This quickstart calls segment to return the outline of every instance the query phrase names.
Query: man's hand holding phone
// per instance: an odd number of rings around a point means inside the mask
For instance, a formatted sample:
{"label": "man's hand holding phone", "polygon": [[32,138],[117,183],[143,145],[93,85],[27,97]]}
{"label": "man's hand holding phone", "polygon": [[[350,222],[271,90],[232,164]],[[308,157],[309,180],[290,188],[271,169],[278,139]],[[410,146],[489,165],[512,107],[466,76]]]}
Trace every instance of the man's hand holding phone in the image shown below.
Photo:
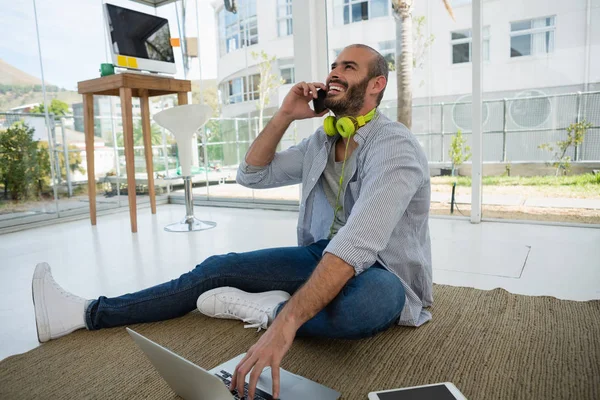
{"label": "man's hand holding phone", "polygon": [[[328,110],[325,107],[316,112],[318,105],[322,103],[327,90],[325,84],[318,82],[311,83],[301,82],[294,85],[283,101],[282,105],[279,110],[279,113],[292,120],[297,120],[322,116],[326,114]],[[311,109],[308,102],[314,101],[315,110]],[[319,98],[319,93],[321,93],[321,98]]]}

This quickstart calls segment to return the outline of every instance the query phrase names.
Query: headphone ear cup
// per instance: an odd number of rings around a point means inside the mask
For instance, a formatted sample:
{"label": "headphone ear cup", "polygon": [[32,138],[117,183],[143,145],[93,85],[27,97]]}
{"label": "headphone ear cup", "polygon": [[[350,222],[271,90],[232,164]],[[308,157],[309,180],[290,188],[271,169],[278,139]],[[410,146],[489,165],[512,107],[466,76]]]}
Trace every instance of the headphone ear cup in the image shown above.
{"label": "headphone ear cup", "polygon": [[325,132],[328,136],[333,136],[337,134],[336,124],[336,120],[334,116],[329,116],[325,118],[323,127]]}
{"label": "headphone ear cup", "polygon": [[337,130],[343,138],[348,138],[354,134],[356,130],[356,126],[355,123],[351,118],[347,117],[343,117],[339,119],[338,119],[336,123],[336,126]]}

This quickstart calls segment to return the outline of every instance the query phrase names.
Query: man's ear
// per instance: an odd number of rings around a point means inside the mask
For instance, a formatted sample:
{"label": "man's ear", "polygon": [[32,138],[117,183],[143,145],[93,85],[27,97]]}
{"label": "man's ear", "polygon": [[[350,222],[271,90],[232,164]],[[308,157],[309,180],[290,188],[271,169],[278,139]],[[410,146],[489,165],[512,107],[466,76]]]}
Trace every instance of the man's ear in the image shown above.
{"label": "man's ear", "polygon": [[384,76],[380,75],[372,79],[370,90],[371,94],[373,94],[377,95],[385,89],[387,84],[387,80]]}

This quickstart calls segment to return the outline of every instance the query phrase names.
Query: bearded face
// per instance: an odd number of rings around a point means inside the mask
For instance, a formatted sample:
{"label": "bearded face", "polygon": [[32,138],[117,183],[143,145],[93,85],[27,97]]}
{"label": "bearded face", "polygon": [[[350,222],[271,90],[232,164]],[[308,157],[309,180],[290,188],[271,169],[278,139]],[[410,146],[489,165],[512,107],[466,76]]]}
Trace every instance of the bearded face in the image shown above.
{"label": "bearded face", "polygon": [[354,84],[349,84],[333,77],[328,83],[328,93],[326,99],[325,97],[324,105],[338,117],[345,116],[357,116],[364,104],[366,91],[370,78],[366,77],[361,81]]}

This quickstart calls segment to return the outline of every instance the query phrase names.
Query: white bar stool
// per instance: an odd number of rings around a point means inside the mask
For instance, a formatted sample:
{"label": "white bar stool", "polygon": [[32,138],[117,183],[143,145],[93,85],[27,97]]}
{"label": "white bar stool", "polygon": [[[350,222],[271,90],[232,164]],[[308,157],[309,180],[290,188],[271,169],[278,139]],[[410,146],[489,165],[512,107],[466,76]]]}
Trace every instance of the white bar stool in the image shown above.
{"label": "white bar stool", "polygon": [[181,171],[184,182],[186,213],[185,217],[181,221],[166,226],[164,229],[170,232],[180,232],[199,231],[214,228],[217,222],[199,220],[194,216],[193,207],[192,178],[191,174],[192,158],[192,151],[191,144],[194,133],[200,129],[210,118],[212,111],[209,106],[197,104],[183,105],[164,110],[155,115],[154,119],[157,124],[171,132],[174,136],[177,142],[179,162],[181,167]]}

